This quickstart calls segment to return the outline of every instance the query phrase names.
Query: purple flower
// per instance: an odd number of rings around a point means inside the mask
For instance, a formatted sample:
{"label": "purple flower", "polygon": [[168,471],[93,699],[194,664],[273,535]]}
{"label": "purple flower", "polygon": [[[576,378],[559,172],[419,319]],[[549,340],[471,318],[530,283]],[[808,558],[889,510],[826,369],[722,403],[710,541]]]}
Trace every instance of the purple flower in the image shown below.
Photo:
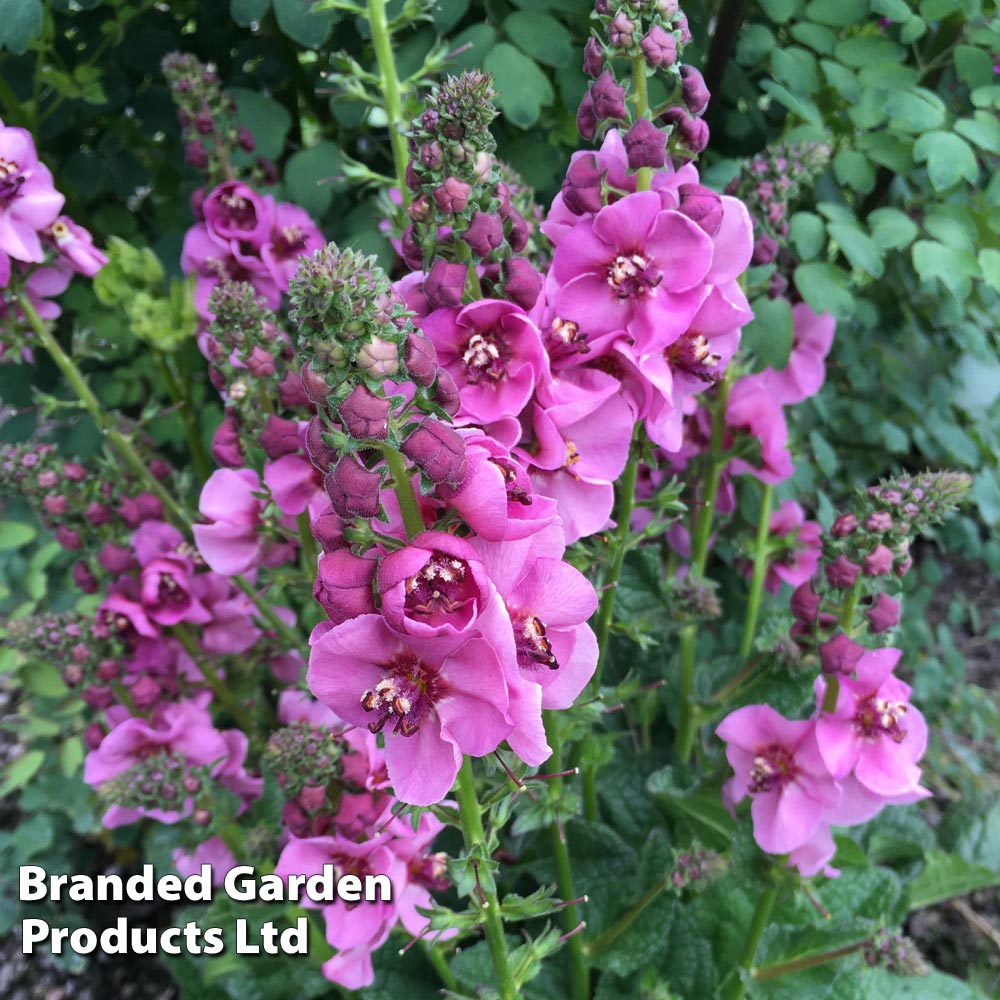
{"label": "purple flower", "polygon": [[683,65],[680,69],[682,84],[682,93],[683,99],[690,113],[697,116],[703,114],[707,107],[710,99],[710,95],[702,75],[697,69],[689,65]]}
{"label": "purple flower", "polygon": [[203,204],[203,214],[209,233],[224,241],[232,240],[248,244],[259,251],[270,232],[274,212],[273,201],[268,197],[262,197],[242,182],[231,180],[218,185],[206,198]]}
{"label": "purple flower", "polygon": [[64,197],[55,190],[51,174],[47,168],[39,162],[32,137],[25,129],[5,126],[0,120],[0,251],[17,260],[41,264],[44,258],[44,251],[38,234],[55,221],[64,203]]}
{"label": "purple flower", "polygon": [[847,559],[845,555],[839,555],[834,561],[825,567],[826,576],[830,585],[837,589],[849,589],[853,587],[861,571],[861,567]]}

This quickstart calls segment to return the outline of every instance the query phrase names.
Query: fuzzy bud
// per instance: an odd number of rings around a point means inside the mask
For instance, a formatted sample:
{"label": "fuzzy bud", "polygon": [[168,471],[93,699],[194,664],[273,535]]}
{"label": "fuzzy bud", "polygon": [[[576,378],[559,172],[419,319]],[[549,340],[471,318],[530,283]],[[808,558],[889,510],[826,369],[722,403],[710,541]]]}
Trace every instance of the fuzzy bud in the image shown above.
{"label": "fuzzy bud", "polygon": [[406,369],[412,380],[418,384],[425,387],[433,384],[438,368],[437,351],[432,341],[418,333],[409,333],[407,339],[405,357]]}
{"label": "fuzzy bud", "polygon": [[880,634],[897,625],[900,620],[900,605],[898,601],[884,593],[879,593],[873,605],[866,613],[871,631],[875,634]]}
{"label": "fuzzy bud", "polygon": [[530,310],[535,304],[541,291],[543,282],[541,276],[529,262],[522,258],[509,258],[503,262],[501,269],[504,277],[504,292],[507,298],[526,311]]}
{"label": "fuzzy bud", "polygon": [[444,368],[439,367],[434,392],[434,401],[447,413],[451,416],[456,415],[461,406],[460,392],[452,375]]}
{"label": "fuzzy bud", "polygon": [[469,226],[462,235],[462,239],[477,257],[484,258],[503,244],[503,227],[502,222],[498,215],[476,211],[472,217]]}
{"label": "fuzzy bud", "polygon": [[684,184],[679,187],[680,200],[679,211],[696,223],[711,237],[716,236],[721,228],[724,212],[721,197],[715,192],[699,184]]}
{"label": "fuzzy bud", "polygon": [[642,117],[635,122],[625,135],[624,141],[629,167],[634,170],[647,167],[658,169],[664,165],[667,138],[664,132],[655,126],[648,118]]}
{"label": "fuzzy bud", "polygon": [[853,587],[861,570],[860,566],[847,559],[844,555],[840,555],[831,563],[824,568],[829,585],[837,589],[848,589]]}
{"label": "fuzzy bud", "polygon": [[278,417],[270,413],[264,428],[261,432],[258,439],[261,446],[270,459],[275,460],[285,455],[297,453],[299,449],[299,427],[296,421]]}
{"label": "fuzzy bud", "polygon": [[793,592],[790,604],[792,613],[797,621],[809,624],[815,621],[819,612],[821,600],[813,588],[811,579],[798,586]]}
{"label": "fuzzy bud", "polygon": [[609,71],[604,71],[589,90],[593,104],[593,112],[598,122],[606,119],[623,120],[628,116],[625,105],[625,87],[617,84]]}
{"label": "fuzzy bud", "polygon": [[866,651],[864,647],[850,639],[844,632],[838,632],[834,637],[818,646],[822,672],[833,674],[837,673],[848,676],[853,672],[859,661]]}
{"label": "fuzzy bud", "polygon": [[346,432],[358,440],[370,439],[383,441],[388,438],[388,416],[392,405],[387,398],[376,396],[365,385],[358,385],[338,407],[338,414]]}
{"label": "fuzzy bud", "polygon": [[358,351],[356,362],[359,368],[370,378],[381,379],[395,375],[399,369],[398,349],[395,343],[375,336]]}
{"label": "fuzzy bud", "polygon": [[471,185],[454,177],[448,177],[433,193],[433,198],[441,212],[447,214],[456,214],[465,210],[472,190]]}
{"label": "fuzzy bud", "polygon": [[361,615],[378,611],[373,598],[372,586],[377,568],[377,560],[355,556],[347,548],[341,548],[323,555],[319,558],[313,596],[334,623],[338,624]]}
{"label": "fuzzy bud", "polygon": [[863,572],[868,576],[879,576],[888,574],[892,570],[893,560],[893,553],[887,546],[880,544],[863,558]]}
{"label": "fuzzy bud", "polygon": [[382,481],[382,472],[375,470],[368,470],[352,456],[346,455],[340,459],[335,467],[326,475],[324,483],[326,491],[337,514],[344,518],[358,517],[373,518],[379,514],[380,506],[379,498]]}
{"label": "fuzzy bud", "polygon": [[235,419],[231,413],[226,415],[214,434],[211,447],[213,457],[220,466],[235,468],[241,467],[244,462],[244,458]]}
{"label": "fuzzy bud", "polygon": [[648,66],[655,68],[674,65],[677,58],[677,42],[674,35],[665,31],[660,25],[654,24],[642,40],[641,48]]}
{"label": "fuzzy bud", "polygon": [[429,479],[438,484],[442,483],[455,487],[460,486],[465,479],[466,467],[465,442],[451,427],[429,416],[423,420],[404,442],[402,451]]}
{"label": "fuzzy bud", "polygon": [[469,269],[463,264],[451,263],[439,258],[431,268],[424,282],[424,292],[430,305],[435,308],[458,308],[461,304]]}
{"label": "fuzzy bud", "polygon": [[697,116],[703,114],[707,107],[710,99],[710,95],[702,75],[697,69],[689,65],[683,65],[680,69],[682,84],[682,95],[684,102],[691,114]]}
{"label": "fuzzy bud", "polygon": [[591,36],[587,42],[584,51],[584,58],[583,69],[584,73],[592,78],[596,78],[601,74],[604,69],[604,58],[602,48],[596,37]]}
{"label": "fuzzy bud", "polygon": [[834,522],[830,530],[831,535],[835,538],[843,538],[852,534],[857,530],[858,524],[856,516],[851,513],[839,516]]}

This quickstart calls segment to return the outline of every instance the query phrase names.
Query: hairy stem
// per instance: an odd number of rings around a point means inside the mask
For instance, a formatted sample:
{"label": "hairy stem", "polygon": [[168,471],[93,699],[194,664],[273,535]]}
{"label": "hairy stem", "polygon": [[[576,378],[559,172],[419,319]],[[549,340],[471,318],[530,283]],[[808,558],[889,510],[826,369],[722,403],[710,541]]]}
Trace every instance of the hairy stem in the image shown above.
{"label": "hairy stem", "polygon": [[[484,928],[501,1000],[518,1000],[520,994],[512,974],[500,910],[496,894],[483,888],[482,911]],[[470,758],[465,756],[457,778],[456,792],[459,808],[459,819],[467,851],[486,850],[486,838],[482,820],[481,807],[476,793]]]}
{"label": "hairy stem", "polygon": [[166,384],[168,393],[173,401],[181,405],[181,414],[189,450],[199,482],[203,484],[211,475],[212,467],[205,450],[198,426],[198,421],[192,398],[186,382],[175,375],[170,359],[163,351],[157,350],[155,354],[159,370]]}
{"label": "hairy stem", "polygon": [[751,973],[752,978],[759,981],[772,979],[817,966],[857,952],[870,944],[870,940],[866,939],[856,943],[826,952],[805,956],[798,959],[754,969]]}
{"label": "hairy stem", "polygon": [[756,629],[764,583],[768,568],[769,556],[768,541],[773,487],[769,484],[762,484],[759,514],[754,549],[753,570],[743,630],[739,650],[739,656],[744,659],[750,654]]}
{"label": "hairy stem", "polygon": [[760,892],[737,966],[722,984],[719,995],[721,1000],[740,1000],[744,992],[744,988],[741,974],[742,970],[748,970],[752,966],[760,941],[769,921],[777,895],[777,886],[770,884]]}
{"label": "hairy stem", "polygon": [[425,530],[425,526],[418,502],[406,464],[400,452],[388,445],[382,445],[382,450],[391,475],[395,492],[408,538],[411,538]]}
{"label": "hairy stem", "polygon": [[593,956],[599,954],[614,942],[666,888],[667,882],[665,878],[658,881],[646,891],[636,904],[589,945],[586,950],[588,955]]}
{"label": "hairy stem", "polygon": [[[632,72],[634,89],[636,98],[636,120],[648,115],[649,109],[648,86],[646,71],[646,63],[644,57],[640,55],[633,58]],[[651,189],[652,177],[652,167],[640,167],[636,175],[636,191],[647,191]]]}

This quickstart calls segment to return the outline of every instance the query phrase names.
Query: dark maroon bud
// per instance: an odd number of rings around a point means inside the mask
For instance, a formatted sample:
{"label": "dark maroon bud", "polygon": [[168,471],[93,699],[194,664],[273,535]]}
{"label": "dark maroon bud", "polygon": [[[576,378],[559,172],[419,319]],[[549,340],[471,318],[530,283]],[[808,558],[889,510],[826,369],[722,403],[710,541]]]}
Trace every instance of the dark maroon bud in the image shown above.
{"label": "dark maroon bud", "polygon": [[298,796],[298,801],[307,812],[314,812],[320,809],[324,806],[326,799],[326,790],[321,786],[304,786]]}
{"label": "dark maroon bud", "polygon": [[820,597],[815,593],[811,581],[806,581],[795,589],[790,602],[792,614],[798,621],[810,624],[815,621],[819,611],[820,603]]}
{"label": "dark maroon bud", "polygon": [[335,512],[344,518],[358,517],[371,518],[378,516],[380,508],[379,500],[382,481],[382,472],[375,470],[368,470],[352,456],[346,455],[340,459],[335,467],[326,475],[324,484]]}
{"label": "dark maroon bud", "polygon": [[702,75],[695,67],[688,65],[682,65],[680,69],[682,84],[682,97],[689,111],[696,116],[703,114],[707,107],[711,96],[708,90]]}
{"label": "dark maroon bud", "polygon": [[501,219],[505,220],[509,217],[511,210],[511,197],[509,185],[501,181],[496,184],[495,191],[496,196],[500,202],[498,210]]}
{"label": "dark maroon bud", "polygon": [[56,517],[67,513],[69,509],[69,501],[64,495],[50,494],[44,497],[42,503],[43,510],[51,516]]}
{"label": "dark maroon bud", "polygon": [[615,82],[614,78],[609,71],[605,70],[590,88],[590,93],[592,98],[594,115],[598,121],[609,119],[622,120],[627,117],[625,102],[625,88]]}
{"label": "dark maroon bud", "polygon": [[643,38],[640,44],[647,65],[653,68],[674,66],[677,56],[677,42],[674,35],[665,31],[662,26],[654,24]]}
{"label": "dark maroon bud", "polygon": [[148,709],[159,700],[161,695],[161,689],[154,679],[147,674],[141,678],[129,688],[134,704],[141,709]]}
{"label": "dark maroon bud", "polygon": [[464,439],[452,428],[437,419],[426,417],[408,437],[401,448],[403,452],[431,481],[457,487],[464,481],[467,468]]}
{"label": "dark maroon bud", "polygon": [[82,691],[81,696],[83,700],[87,705],[96,710],[103,710],[109,708],[115,703],[115,695],[111,688],[103,687],[97,687],[92,685]]}
{"label": "dark maroon bud", "polygon": [[433,206],[431,201],[426,195],[421,194],[411,202],[407,210],[407,214],[412,221],[421,223],[426,222],[433,218],[434,214]]}
{"label": "dark maroon bud", "polygon": [[110,660],[104,660],[99,665],[96,672],[97,678],[101,681],[107,683],[117,678],[121,675],[122,669],[118,661]]}
{"label": "dark maroon bud", "polygon": [[206,168],[208,164],[208,155],[201,142],[197,140],[188,143],[185,147],[185,161],[196,169],[200,170]]}
{"label": "dark maroon bud", "polygon": [[93,526],[100,526],[107,523],[111,519],[112,513],[111,509],[98,501],[94,501],[89,504],[84,513],[85,519]]}
{"label": "dark maroon bud", "polygon": [[298,374],[293,371],[289,370],[278,384],[277,389],[279,401],[283,408],[292,410],[309,405],[310,401],[305,392]]}
{"label": "dark maroon bud", "polygon": [[602,206],[602,182],[605,172],[599,167],[596,155],[591,152],[573,157],[562,186],[563,202],[570,211],[578,215],[598,212]]}
{"label": "dark maroon bud", "polygon": [[681,45],[688,45],[692,40],[692,35],[690,31],[687,16],[682,12],[678,12],[674,21],[674,25],[680,33],[680,41]]}
{"label": "dark maroon bud", "polygon": [[863,558],[863,573],[868,576],[879,576],[888,574],[893,568],[893,553],[885,544],[880,544]]}
{"label": "dark maroon bud", "polygon": [[461,304],[469,269],[465,264],[450,263],[442,259],[437,259],[433,265],[424,282],[424,292],[429,304],[434,308],[458,308]]}
{"label": "dark maroon bud", "polygon": [[206,827],[211,823],[212,817],[211,811],[203,808],[199,808],[194,811],[192,818],[194,824],[200,827]]}
{"label": "dark maroon bud", "polygon": [[526,311],[530,310],[535,304],[541,291],[543,282],[541,276],[529,262],[522,258],[509,258],[503,262],[502,269],[504,280],[504,292],[507,298]]}
{"label": "dark maroon bud", "polygon": [[657,169],[664,165],[667,138],[665,133],[655,126],[648,118],[643,117],[638,119],[625,135],[624,141],[629,167],[634,170],[646,167]]}
{"label": "dark maroon bud", "polygon": [[436,109],[430,108],[423,112],[420,118],[421,124],[427,132],[436,132],[440,119],[439,113]]}
{"label": "dark maroon bud", "polygon": [[441,145],[436,141],[432,141],[421,145],[419,152],[419,158],[422,166],[431,172],[439,169],[443,163],[444,154]]}
{"label": "dark maroon bud", "polygon": [[830,564],[825,567],[827,579],[831,586],[838,589],[848,589],[852,587],[861,571],[861,567],[847,559],[844,555],[840,555]]}
{"label": "dark maroon bud", "polygon": [[338,407],[338,415],[345,430],[353,437],[359,440],[371,439],[383,441],[388,439],[388,416],[392,405],[387,398],[377,396],[363,385],[357,385],[351,393]]}
{"label": "dark maroon bud", "polygon": [[704,150],[708,143],[709,135],[708,127],[702,119],[691,117],[684,107],[675,106],[667,109],[661,117],[661,121],[672,126],[681,142],[691,153],[696,154]]}
{"label": "dark maroon bud", "polygon": [[302,367],[300,373],[301,384],[308,401],[318,406],[325,403],[330,393],[330,388],[326,381],[325,376],[320,372],[313,369],[310,364],[306,363]]}
{"label": "dark maroon bud", "polygon": [[818,650],[821,663],[821,668],[824,673],[850,675],[854,670],[862,656],[866,651],[864,647],[850,639],[844,632],[838,632],[834,637],[819,645]]}
{"label": "dark maroon bud", "polygon": [[752,257],[752,263],[757,266],[761,266],[773,262],[777,255],[779,247],[776,241],[767,232],[762,232],[755,242]]}
{"label": "dark maroon bud", "polygon": [[278,417],[270,413],[265,426],[258,438],[260,444],[270,459],[275,460],[285,455],[297,453],[299,449],[299,427],[296,421]]}
{"label": "dark maroon bud", "polygon": [[182,782],[185,791],[192,795],[197,794],[200,790],[202,786],[200,779],[190,774],[185,776]]}
{"label": "dark maroon bud", "polygon": [[331,510],[323,513],[313,519],[311,527],[313,536],[326,553],[343,547],[346,544],[343,533],[344,524],[341,518]]}
{"label": "dark maroon bud", "polygon": [[263,184],[270,186],[276,183],[278,178],[277,168],[272,160],[262,157],[258,157],[255,162],[257,169],[261,172]]}
{"label": "dark maroon bud", "polygon": [[498,215],[484,212],[475,212],[468,227],[461,237],[476,256],[483,258],[502,245],[504,238],[502,222]]}
{"label": "dark maroon bud", "polygon": [[253,134],[244,126],[239,126],[237,133],[237,141],[241,149],[247,152],[251,152],[255,149],[256,143]]}
{"label": "dark maroon bud", "polygon": [[874,604],[866,613],[872,633],[880,634],[897,625],[900,619],[900,603],[885,593],[878,593]]}
{"label": "dark maroon bud", "polygon": [[220,466],[235,468],[240,467],[245,463],[236,422],[231,413],[226,415],[214,434],[211,447],[213,457]]}
{"label": "dark maroon bud", "polygon": [[585,46],[583,68],[584,73],[592,78],[596,78],[601,74],[604,69],[604,61],[603,50],[596,37],[591,36],[588,40]]}
{"label": "dark maroon bud", "polygon": [[411,161],[407,163],[405,178],[406,186],[412,190],[419,190],[422,183],[415,170],[413,162]]}
{"label": "dark maroon bud", "polygon": [[130,571],[135,565],[134,555],[130,547],[117,545],[109,541],[102,548],[97,558],[98,563],[109,573],[113,575],[121,575]]}
{"label": "dark maroon bud", "polygon": [[609,0],[595,0],[595,5],[594,9],[596,14],[603,15],[608,15],[610,12],[610,7]]}
{"label": "dark maroon bud", "polygon": [[273,376],[275,372],[274,355],[260,346],[256,344],[246,360],[246,367],[255,377],[262,378]]}
{"label": "dark maroon bud", "polygon": [[598,121],[594,112],[593,99],[589,89],[583,96],[577,114],[577,124],[580,135],[588,141],[594,138]]}
{"label": "dark maroon bud", "polygon": [[423,252],[416,240],[412,225],[409,225],[403,232],[400,243],[400,252],[404,261],[410,269],[420,271],[423,267]]}
{"label": "dark maroon bud", "polygon": [[859,525],[856,516],[851,513],[839,516],[834,522],[830,530],[831,535],[835,538],[841,538],[846,537],[854,533]]}
{"label": "dark maroon bud", "polygon": [[75,687],[83,681],[84,677],[84,673],[78,664],[70,664],[65,667],[62,676],[63,680],[66,685],[71,688]]}
{"label": "dark maroon bud", "polygon": [[509,217],[509,230],[507,241],[512,251],[517,254],[524,249],[528,242],[532,227],[519,212],[512,208]]}
{"label": "dark maroon bud", "polygon": [[57,486],[59,482],[59,475],[53,470],[45,470],[39,474],[37,478],[38,486],[43,489],[49,490]]}
{"label": "dark maroon bud", "polygon": [[139,517],[141,522],[152,520],[163,520],[163,511],[162,502],[153,494],[149,492],[144,492],[137,495],[135,499]]}
{"label": "dark maroon bud", "polygon": [[431,340],[417,333],[411,332],[407,338],[405,358],[405,363],[408,374],[413,381],[422,386],[432,385],[437,374],[438,365],[436,348]]}
{"label": "dark maroon bud", "polygon": [[106,734],[104,727],[98,723],[91,723],[86,729],[84,735],[84,742],[89,750],[97,750],[100,746]]}
{"label": "dark maroon bud", "polygon": [[433,198],[441,212],[447,214],[454,214],[462,212],[466,208],[471,191],[471,185],[454,177],[448,177],[441,186],[434,191]]}
{"label": "dark maroon bud", "polygon": [[715,237],[721,228],[724,212],[721,197],[715,192],[699,184],[683,184],[679,189],[680,200],[679,211],[696,223],[710,236]]}
{"label": "dark maroon bud", "polygon": [[78,643],[71,648],[71,656],[74,661],[79,664],[82,664],[87,662],[90,656],[88,648],[84,643]]}
{"label": "dark maroon bud", "polygon": [[82,548],[82,538],[78,532],[64,525],[59,525],[55,533],[55,538],[64,549],[72,551]]}
{"label": "dark maroon bud", "polygon": [[456,415],[461,406],[460,392],[454,379],[446,369],[439,367],[434,392],[434,401],[447,413],[451,416]]}
{"label": "dark maroon bud", "polygon": [[305,838],[309,836],[311,831],[309,815],[304,811],[295,799],[286,802],[282,811],[281,821],[293,836]]}
{"label": "dark maroon bud", "polygon": [[78,463],[71,463],[63,464],[63,473],[68,480],[75,482],[83,482],[87,477],[87,472],[86,468]]}
{"label": "dark maroon bud", "polygon": [[784,297],[788,287],[788,281],[780,272],[776,271],[770,276],[768,290],[768,296],[772,299]]}
{"label": "dark maroon bud", "polygon": [[212,132],[214,127],[214,122],[212,116],[205,112],[201,112],[194,118],[194,124],[197,131],[202,134],[208,134]]}
{"label": "dark maroon bud", "polygon": [[314,598],[323,608],[330,619],[337,624],[359,616],[377,611],[373,596],[372,585],[377,569],[377,560],[355,556],[346,548],[338,548],[319,557],[313,592]]}
{"label": "dark maroon bud", "polygon": [[306,435],[306,449],[314,466],[324,472],[328,470],[337,460],[340,453],[323,439],[323,434],[327,431],[326,425],[320,415],[315,415],[309,422]]}

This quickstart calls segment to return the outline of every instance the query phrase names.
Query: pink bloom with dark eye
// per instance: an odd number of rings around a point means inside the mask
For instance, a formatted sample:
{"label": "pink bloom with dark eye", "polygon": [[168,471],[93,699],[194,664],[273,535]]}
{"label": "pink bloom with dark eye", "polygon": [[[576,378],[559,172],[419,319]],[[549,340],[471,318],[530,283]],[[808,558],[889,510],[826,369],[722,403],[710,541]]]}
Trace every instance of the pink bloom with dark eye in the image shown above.
{"label": "pink bloom with dark eye", "polygon": [[213,473],[203,487],[199,502],[199,511],[210,523],[193,525],[192,530],[200,553],[210,568],[223,575],[241,574],[258,565],[262,557],[265,543],[259,531],[260,517],[264,501],[257,495],[262,490],[258,475],[251,470],[220,469]]}
{"label": "pink bloom with dark eye", "polygon": [[363,615],[328,630],[313,643],[307,679],[312,692],[342,719],[375,732],[384,732],[388,774],[398,799],[411,804],[427,805],[439,802],[449,791],[460,767],[463,753],[479,757],[491,752],[512,732],[515,724],[508,713],[509,699],[504,667],[489,641],[462,635],[425,638],[392,632],[381,615]]}
{"label": "pink bloom with dark eye", "polygon": [[706,292],[702,284],[712,263],[712,241],[698,225],[677,211],[662,211],[660,194],[651,191],[634,193],[600,210],[591,222],[581,222],[561,238],[553,258],[552,275],[560,287],[553,303],[558,316],[584,322],[588,333],[596,335],[624,329],[635,341],[637,353],[643,354],[669,346],[689,326]]}
{"label": "pink bloom with dark eye", "polygon": [[65,198],[55,190],[51,174],[47,168],[39,162],[32,137],[25,129],[5,126],[0,120],[0,251],[17,260],[40,264],[44,258],[44,252],[39,236],[40,232],[56,220]]}
{"label": "pink bloom with dark eye", "polygon": [[[824,762],[833,777],[839,780],[853,773],[862,786],[875,795],[892,796],[918,791],[921,774],[917,762],[925,753],[927,742],[927,727],[922,715],[909,702],[911,688],[894,676],[892,671],[900,659],[901,651],[893,648],[867,651],[856,664],[856,679],[841,677],[836,707],[832,713],[822,713],[816,723],[817,742]],[[821,677],[816,680],[817,705],[822,705],[827,681]]]}
{"label": "pink bloom with dark eye", "polygon": [[206,198],[202,207],[205,223],[210,233],[221,240],[248,244],[256,250],[260,249],[270,233],[275,216],[272,198],[263,197],[241,182],[233,180],[224,182],[215,188]]}
{"label": "pink bloom with dark eye", "polygon": [[724,799],[733,806],[749,794],[752,799],[751,811],[755,840],[765,852],[781,855],[803,845],[813,836],[823,817],[824,811],[837,805],[842,793],[828,772],[816,743],[816,723],[812,721],[788,721],[768,705],[751,705],[737,710],[726,717],[716,730],[716,735],[726,743],[726,756],[735,773],[723,788]]}
{"label": "pink bloom with dark eye", "polygon": [[300,259],[323,247],[326,241],[308,213],[299,206],[288,203],[278,203],[274,209],[270,232],[259,249],[261,257],[279,288],[287,290],[290,280],[294,275]]}
{"label": "pink bloom with dark eye", "polygon": [[782,581],[795,588],[811,579],[816,572],[822,549],[821,541],[822,527],[816,522],[806,520],[804,511],[796,501],[785,500],[771,516],[769,526],[772,535],[785,539],[791,547],[769,566],[765,587],[770,593],[778,593]]}
{"label": "pink bloom with dark eye", "polygon": [[440,364],[452,375],[460,390],[461,406],[458,415],[459,420],[489,423],[507,416],[517,416],[525,406],[536,385],[547,373],[547,363],[538,329],[520,307],[504,301],[484,299],[470,304],[457,313],[444,309],[433,312],[420,323],[422,332],[435,346]]}
{"label": "pink bloom with dark eye", "polygon": [[593,585],[577,570],[562,559],[565,544],[561,528],[554,524],[521,541],[488,542],[478,537],[472,541],[482,556],[484,564],[505,605],[513,628],[518,667],[522,677],[542,687],[543,708],[561,709],[569,707],[589,681],[596,667],[598,651],[594,633],[586,623],[597,608],[597,597]]}
{"label": "pink bloom with dark eye", "polygon": [[186,560],[166,557],[152,558],[143,566],[140,581],[142,603],[149,617],[162,625],[174,625],[182,621],[203,624],[211,620],[211,615],[194,595],[189,565]]}

